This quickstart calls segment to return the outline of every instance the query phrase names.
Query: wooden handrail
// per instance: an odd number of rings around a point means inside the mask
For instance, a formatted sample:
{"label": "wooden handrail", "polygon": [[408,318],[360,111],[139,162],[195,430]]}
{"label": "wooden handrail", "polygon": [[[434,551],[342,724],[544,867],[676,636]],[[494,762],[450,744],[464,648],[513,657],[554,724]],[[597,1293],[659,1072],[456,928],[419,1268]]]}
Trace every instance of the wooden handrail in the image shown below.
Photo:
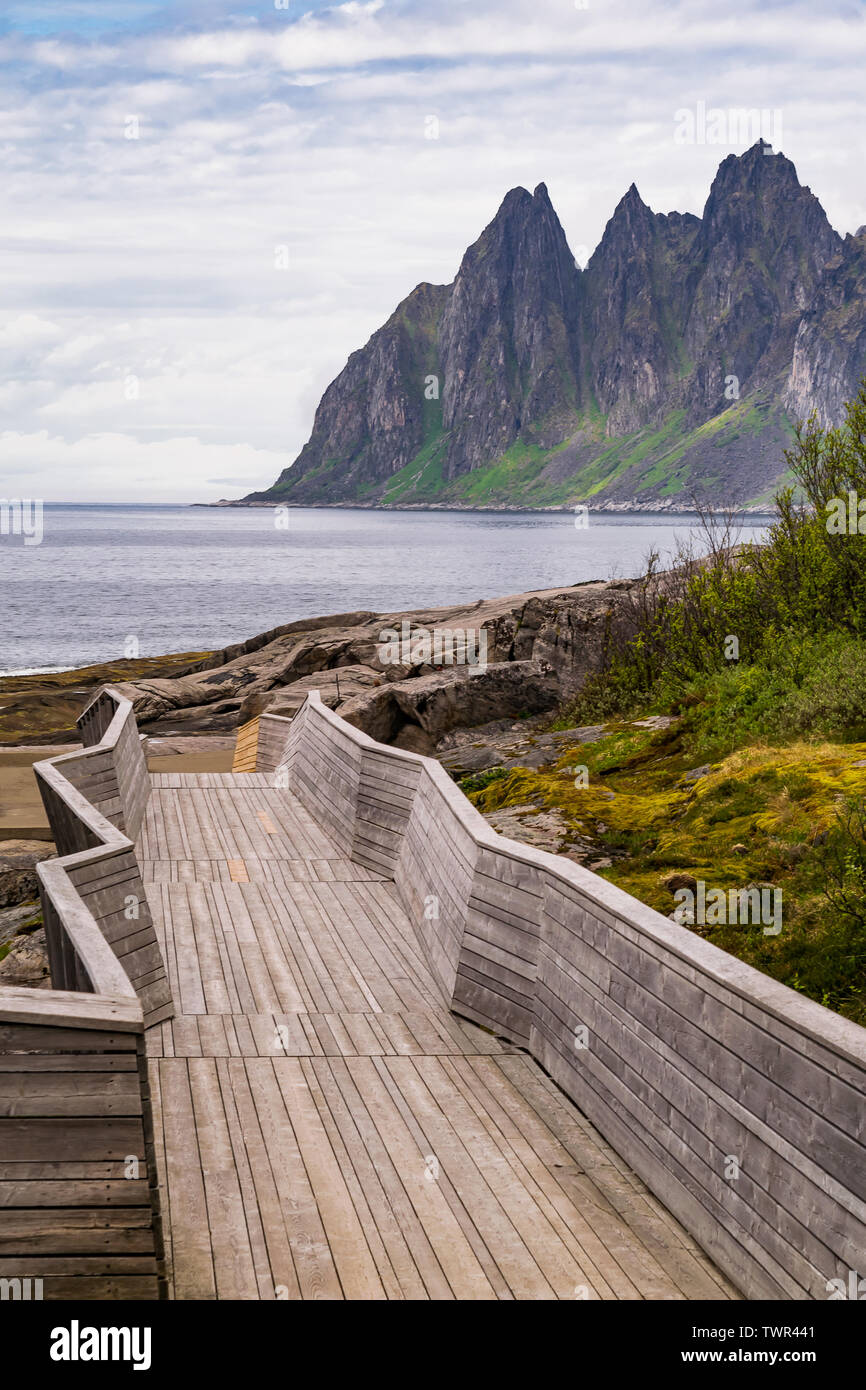
{"label": "wooden handrail", "polygon": [[[89,767],[113,752],[131,722],[136,741],[138,736],[131,702],[110,687],[104,687],[88,706],[78,723],[86,722],[89,712],[109,705],[110,718],[102,720],[106,728],[100,740],[89,747],[34,764],[34,772],[62,856],[37,865],[52,981],[58,987],[50,991],[29,991],[44,1001],[51,1001],[59,1020],[69,1021],[77,1010],[68,1002],[82,992],[94,995],[93,1005],[87,1009],[88,1028],[98,1026],[101,1000],[105,1026],[118,1027],[117,1001],[126,1002],[126,1025],[144,1031],[144,1012],[131,980],[78,890],[72,876],[91,877],[91,871],[102,866],[109,870],[112,859],[135,852],[132,840],[112,822],[76,787],[71,775],[86,781]],[[19,1017],[21,990],[0,989],[0,1021]]]}
{"label": "wooden handrail", "polygon": [[732,991],[820,1041],[839,1050],[861,1065],[866,1064],[866,1029],[734,957],[570,859],[509,838],[495,831],[436,759],[379,743],[344,720],[322,702],[319,691],[310,691],[306,702],[317,715],[347,735],[359,746],[386,755],[393,761],[423,767],[436,789],[478,848],[487,848],[523,864],[545,870],[546,874],[576,888],[602,910],[626,915],[635,925],[677,956]]}

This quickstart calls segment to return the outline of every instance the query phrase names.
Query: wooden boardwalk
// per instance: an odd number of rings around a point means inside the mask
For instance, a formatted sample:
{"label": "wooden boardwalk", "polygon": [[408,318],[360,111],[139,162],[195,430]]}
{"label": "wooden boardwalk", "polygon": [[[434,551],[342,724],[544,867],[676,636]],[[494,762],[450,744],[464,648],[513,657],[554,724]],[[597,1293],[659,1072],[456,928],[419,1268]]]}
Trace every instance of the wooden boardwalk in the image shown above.
{"label": "wooden boardwalk", "polygon": [[177,1017],[148,1029],[147,1047],[170,1296],[177,1298],[736,1299],[733,1286],[526,1053],[448,1012],[393,883],[352,862],[336,848],[297,799],[264,774],[174,774],[156,775],[136,851],[168,971]]}

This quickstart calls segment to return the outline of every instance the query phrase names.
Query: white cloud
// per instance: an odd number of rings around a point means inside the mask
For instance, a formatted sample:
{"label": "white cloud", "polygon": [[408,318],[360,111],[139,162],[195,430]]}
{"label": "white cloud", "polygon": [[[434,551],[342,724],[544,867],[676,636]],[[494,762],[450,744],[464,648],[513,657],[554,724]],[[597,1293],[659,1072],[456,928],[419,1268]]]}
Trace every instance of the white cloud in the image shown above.
{"label": "white cloud", "polygon": [[[122,433],[92,433],[70,442],[44,431],[28,435],[6,431],[0,434],[0,475],[7,479],[2,496],[25,496],[45,501],[102,502],[111,497],[140,502],[186,502],[192,499],[211,502],[223,496],[226,484],[252,491],[263,473],[275,476],[283,465],[281,455],[241,444],[205,444],[196,438],[175,437],[148,443]],[[124,475],[118,488],[118,474]]]}
{"label": "white cloud", "polygon": [[[35,41],[12,35],[0,42],[0,150],[4,171],[4,217],[0,235],[0,403],[8,432],[41,443],[35,453],[0,451],[0,496],[16,457],[34,458],[47,499],[69,497],[70,459],[80,466],[95,437],[112,440],[113,466],[87,472],[111,501],[143,496],[149,467],[153,496],[200,500],[208,478],[249,477],[249,487],[265,485],[295,456],[309,434],[315,402],[328,382],[419,280],[447,281],[510,187],[546,182],[572,245],[592,247],[631,180],[654,209],[700,212],[724,148],[673,144],[674,112],[701,99],[712,105],[782,108],[785,149],[842,232],[866,223],[860,172],[866,152],[861,96],[866,24],[832,5],[736,3],[722,8],[710,0],[608,0],[578,11],[569,0],[448,0],[344,5],[299,17],[277,13],[239,17],[227,0],[192,7],[203,30],[133,29],[133,8],[115,31],[98,30],[99,6],[88,7],[90,41],[45,34]],[[209,450],[242,449],[243,464],[203,463]],[[439,115],[439,140],[425,140],[425,117]],[[140,117],[140,139],[123,136],[128,114]],[[288,247],[289,270],[274,267],[276,245]],[[139,377],[139,399],[125,399],[127,376]]]}
{"label": "white cloud", "polygon": [[804,4],[785,5],[786,13],[749,5],[683,4],[633,4],[625,0],[579,9],[560,0],[537,0],[531,5],[453,7],[421,3],[398,11],[380,6],[342,6],[317,15],[309,12],[280,31],[225,30],[156,42],[148,54],[150,62],[173,71],[212,66],[240,67],[258,62],[294,72],[358,67],[369,63],[423,58],[449,61],[549,55],[559,60],[593,60],[615,54],[632,54],[638,61],[653,56],[720,54],[747,49],[775,58],[782,49],[809,56],[847,59],[866,50],[866,30],[861,17]]}

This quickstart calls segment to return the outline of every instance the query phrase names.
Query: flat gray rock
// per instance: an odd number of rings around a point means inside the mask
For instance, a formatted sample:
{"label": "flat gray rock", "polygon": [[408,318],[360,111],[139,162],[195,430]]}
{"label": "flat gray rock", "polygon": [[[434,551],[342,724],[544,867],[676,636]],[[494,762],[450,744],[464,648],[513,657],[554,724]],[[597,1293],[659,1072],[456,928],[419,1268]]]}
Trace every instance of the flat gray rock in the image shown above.
{"label": "flat gray rock", "polygon": [[567,730],[543,732],[538,726],[548,721],[545,715],[529,719],[516,726],[509,720],[496,721],[480,727],[457,730],[440,739],[436,747],[436,756],[453,776],[460,777],[496,766],[509,768],[524,767],[535,770],[556,761],[571,747],[595,742],[604,735],[605,725],[575,727]]}
{"label": "flat gray rock", "polygon": [[35,865],[55,854],[55,846],[49,841],[15,839],[0,842],[0,909],[12,908],[21,903],[29,903],[38,897],[38,882]]}
{"label": "flat gray rock", "polygon": [[51,989],[47,950],[44,929],[40,929],[32,934],[15,938],[8,953],[0,963],[0,987],[35,988]]}

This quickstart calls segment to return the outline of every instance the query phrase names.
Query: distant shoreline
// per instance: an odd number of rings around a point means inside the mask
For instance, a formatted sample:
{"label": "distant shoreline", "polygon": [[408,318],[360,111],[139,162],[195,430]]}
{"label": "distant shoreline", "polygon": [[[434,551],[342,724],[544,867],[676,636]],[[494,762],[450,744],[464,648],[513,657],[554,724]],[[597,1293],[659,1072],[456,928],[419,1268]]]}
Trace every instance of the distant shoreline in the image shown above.
{"label": "distant shoreline", "polygon": [[[401,505],[384,505],[359,501],[303,503],[279,501],[237,501],[222,499],[209,503],[199,502],[188,504],[193,507],[228,509],[262,509],[284,507],[300,510],[361,510],[387,513],[396,512],[436,512],[546,515],[550,514],[573,515],[577,508],[585,508],[590,515],[650,515],[659,517],[696,515],[694,507],[681,504],[665,506],[654,503],[605,504],[597,507],[582,503],[560,506],[533,507],[504,504],[482,506],[453,503],[408,503]],[[773,516],[772,509],[768,507],[746,506],[733,511],[733,516]],[[722,507],[714,511],[725,511]]]}

